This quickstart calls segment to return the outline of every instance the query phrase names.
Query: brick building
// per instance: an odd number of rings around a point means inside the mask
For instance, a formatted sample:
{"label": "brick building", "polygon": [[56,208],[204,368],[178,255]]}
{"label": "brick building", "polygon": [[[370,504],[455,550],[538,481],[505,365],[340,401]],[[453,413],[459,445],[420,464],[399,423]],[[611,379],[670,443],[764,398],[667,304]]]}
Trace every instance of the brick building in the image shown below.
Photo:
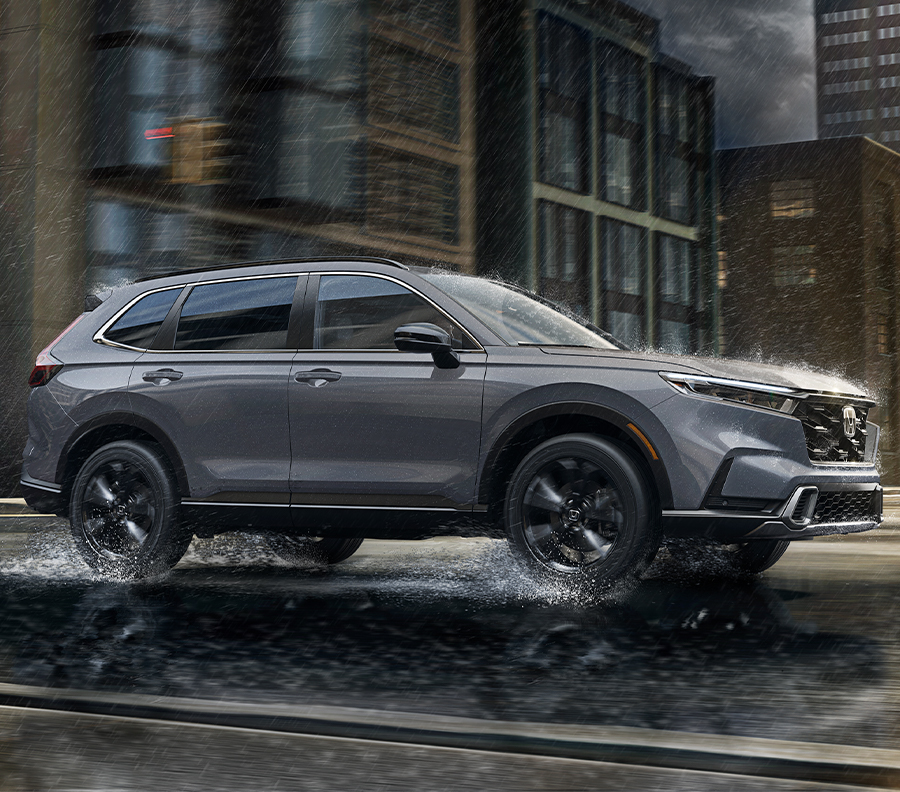
{"label": "brick building", "polygon": [[900,194],[900,155],[867,138],[858,137],[729,150],[718,153],[722,212],[720,266],[724,344],[729,355],[805,364],[838,372],[876,393],[881,404],[870,420],[883,426],[881,471],[888,483],[900,483],[900,444],[897,437],[900,402],[896,341],[898,328],[898,198]]}

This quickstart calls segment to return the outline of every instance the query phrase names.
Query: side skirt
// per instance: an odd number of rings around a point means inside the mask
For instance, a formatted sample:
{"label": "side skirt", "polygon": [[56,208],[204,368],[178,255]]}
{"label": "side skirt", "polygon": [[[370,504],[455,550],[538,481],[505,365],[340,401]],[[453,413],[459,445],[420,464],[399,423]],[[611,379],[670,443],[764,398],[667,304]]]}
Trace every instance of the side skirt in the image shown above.
{"label": "side skirt", "polygon": [[273,532],[313,536],[330,536],[393,539],[421,539],[437,536],[502,536],[483,512],[462,511],[453,509],[433,509],[393,507],[267,504],[247,504],[183,501],[181,505],[182,519],[192,524],[196,536],[207,537],[233,531],[244,531],[252,533]]}

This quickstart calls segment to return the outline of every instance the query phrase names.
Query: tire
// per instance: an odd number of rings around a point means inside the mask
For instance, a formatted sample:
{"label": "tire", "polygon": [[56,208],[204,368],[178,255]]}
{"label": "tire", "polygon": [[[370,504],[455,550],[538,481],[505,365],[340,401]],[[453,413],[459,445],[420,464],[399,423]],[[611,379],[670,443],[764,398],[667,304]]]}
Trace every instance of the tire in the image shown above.
{"label": "tire", "polygon": [[760,573],[770,568],[781,558],[791,542],[784,540],[757,540],[733,546],[732,557],[736,567],[742,572],[751,573]]}
{"label": "tire", "polygon": [[344,561],[355,553],[363,543],[363,538],[317,537],[310,537],[278,534],[267,536],[267,542],[274,553],[284,560],[294,565],[303,565],[311,563],[326,564],[334,564]]}
{"label": "tire", "polygon": [[641,472],[625,451],[607,440],[592,435],[572,434],[548,440],[528,453],[515,470],[508,487],[505,506],[506,531],[513,554],[545,579],[605,588],[622,578],[639,576],[660,544],[660,523],[649,486]]}
{"label": "tire", "polygon": [[97,450],[84,462],[73,482],[69,506],[70,524],[76,548],[89,566],[102,574],[121,579],[134,579],[163,573],[175,565],[185,553],[192,537],[191,532],[179,524],[178,499],[172,475],[158,453],[148,446],[132,441],[110,443]]}

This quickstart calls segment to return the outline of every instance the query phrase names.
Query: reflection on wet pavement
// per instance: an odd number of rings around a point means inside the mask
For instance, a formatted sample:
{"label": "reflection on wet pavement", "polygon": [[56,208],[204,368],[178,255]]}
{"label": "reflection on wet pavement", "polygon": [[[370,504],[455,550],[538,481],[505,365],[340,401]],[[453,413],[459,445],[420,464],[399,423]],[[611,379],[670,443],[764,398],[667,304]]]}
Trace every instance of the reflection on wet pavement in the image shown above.
{"label": "reflection on wet pavement", "polygon": [[[575,594],[537,585],[518,571],[502,542],[469,539],[410,543],[366,543],[359,555],[338,567],[295,570],[269,556],[260,541],[241,536],[196,543],[184,562],[164,579],[137,584],[91,580],[72,552],[63,527],[38,536],[0,536],[0,680],[22,684],[250,701],[326,704],[495,719],[615,725],[896,748],[898,552],[855,561],[827,546],[794,548],[766,579],[741,579],[710,559],[687,555],[659,558],[642,584],[601,601],[584,601]],[[890,566],[874,580],[857,573],[853,564]]]}

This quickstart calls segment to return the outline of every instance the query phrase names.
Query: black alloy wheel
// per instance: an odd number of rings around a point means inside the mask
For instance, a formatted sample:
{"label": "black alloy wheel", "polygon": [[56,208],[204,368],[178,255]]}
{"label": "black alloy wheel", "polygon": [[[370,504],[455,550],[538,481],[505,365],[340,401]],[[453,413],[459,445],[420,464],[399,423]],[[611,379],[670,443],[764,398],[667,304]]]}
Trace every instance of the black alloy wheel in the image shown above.
{"label": "black alloy wheel", "polygon": [[161,573],[178,563],[192,539],[192,533],[178,524],[176,491],[171,474],[158,453],[148,446],[130,441],[121,441],[104,446],[91,455],[82,466],[73,483],[70,501],[70,522],[76,547],[86,562],[96,571],[119,578],[137,578]]}
{"label": "black alloy wheel", "polygon": [[267,542],[271,550],[282,559],[293,565],[322,564],[334,564],[344,561],[355,553],[363,543],[363,538],[319,537],[312,537],[275,534],[267,536]]}
{"label": "black alloy wheel", "polygon": [[565,435],[545,442],[526,455],[512,476],[506,498],[506,528],[512,551],[526,564],[551,579],[568,580],[604,587],[626,576],[639,574],[655,553],[660,541],[659,520],[653,506],[649,487],[639,469],[626,452],[606,439],[590,435]]}

